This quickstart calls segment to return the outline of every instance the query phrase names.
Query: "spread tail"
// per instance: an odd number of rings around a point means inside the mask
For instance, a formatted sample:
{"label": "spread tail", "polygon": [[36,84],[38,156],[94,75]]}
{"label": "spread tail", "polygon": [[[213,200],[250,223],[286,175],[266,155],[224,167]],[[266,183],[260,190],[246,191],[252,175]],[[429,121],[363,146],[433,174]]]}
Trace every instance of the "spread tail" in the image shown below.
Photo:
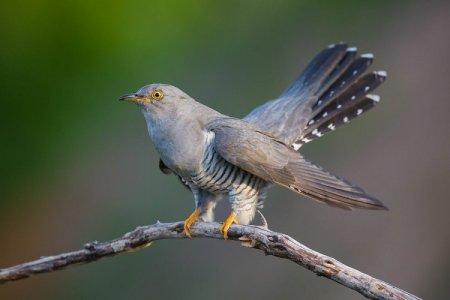
{"label": "spread tail", "polygon": [[312,109],[309,120],[298,139],[294,144],[294,148],[298,149],[302,144],[307,143],[340,126],[359,116],[373,107],[380,101],[380,96],[371,93],[385,80],[387,75],[385,71],[377,71],[365,74],[366,69],[372,64],[373,58],[373,54],[364,54],[356,58],[356,48],[347,48],[347,53],[322,85],[318,93],[319,97],[312,106]]}

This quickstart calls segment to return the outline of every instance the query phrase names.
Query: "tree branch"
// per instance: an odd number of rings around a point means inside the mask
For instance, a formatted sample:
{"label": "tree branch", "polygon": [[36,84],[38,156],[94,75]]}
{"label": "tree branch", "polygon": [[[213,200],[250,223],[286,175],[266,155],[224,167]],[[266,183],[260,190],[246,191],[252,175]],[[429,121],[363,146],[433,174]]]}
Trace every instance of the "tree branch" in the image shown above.
{"label": "tree branch", "polygon": [[[228,234],[230,240],[239,240],[246,246],[253,247],[262,251],[266,254],[290,260],[304,267],[318,275],[323,276],[354,290],[371,299],[419,299],[419,298],[394,286],[349,267],[334,259],[308,248],[287,235],[271,231],[262,227],[233,225],[230,229]],[[107,242],[92,242],[84,245],[84,249],[43,258],[8,268],[0,269],[0,284],[30,277],[31,275],[59,270],[72,265],[89,263],[101,258],[134,251],[148,246],[155,240],[165,239],[186,238],[183,232],[183,222],[169,223],[158,223],[152,225],[139,227],[117,239]],[[191,229],[192,237],[223,239],[218,223],[208,223],[198,222]]]}

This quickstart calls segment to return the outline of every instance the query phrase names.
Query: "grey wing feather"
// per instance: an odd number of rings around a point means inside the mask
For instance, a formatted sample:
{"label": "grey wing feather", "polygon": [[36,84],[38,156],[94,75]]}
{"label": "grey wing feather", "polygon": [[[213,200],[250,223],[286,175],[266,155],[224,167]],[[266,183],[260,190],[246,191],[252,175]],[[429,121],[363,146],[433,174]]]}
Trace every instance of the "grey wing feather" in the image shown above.
{"label": "grey wing feather", "polygon": [[352,185],[346,181],[327,172],[307,161],[298,153],[283,143],[243,122],[233,119],[220,119],[208,125],[208,129],[215,133],[214,148],[225,160],[271,183],[275,183],[312,199],[342,208],[349,209],[353,207],[371,209],[387,209],[379,200],[369,196],[361,189]]}

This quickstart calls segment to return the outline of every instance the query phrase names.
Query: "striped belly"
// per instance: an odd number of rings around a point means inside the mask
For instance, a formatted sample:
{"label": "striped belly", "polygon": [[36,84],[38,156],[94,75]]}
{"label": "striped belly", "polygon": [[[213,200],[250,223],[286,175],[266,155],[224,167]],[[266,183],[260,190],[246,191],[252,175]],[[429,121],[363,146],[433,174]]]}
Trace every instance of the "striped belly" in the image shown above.
{"label": "striped belly", "polygon": [[211,144],[207,146],[202,162],[200,170],[192,175],[189,181],[191,182],[200,188],[216,194],[219,193],[226,193],[232,196],[236,196],[241,195],[247,197],[253,197],[257,194],[261,187],[265,185],[265,181],[258,177],[245,171],[223,159],[213,148]]}

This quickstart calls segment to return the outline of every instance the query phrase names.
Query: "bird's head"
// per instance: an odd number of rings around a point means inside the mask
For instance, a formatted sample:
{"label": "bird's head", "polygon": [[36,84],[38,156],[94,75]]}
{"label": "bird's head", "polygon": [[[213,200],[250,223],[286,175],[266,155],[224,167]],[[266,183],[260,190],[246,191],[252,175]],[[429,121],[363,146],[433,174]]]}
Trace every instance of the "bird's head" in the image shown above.
{"label": "bird's head", "polygon": [[137,104],[144,112],[148,112],[167,111],[174,110],[185,102],[190,98],[189,96],[179,89],[173,86],[165,84],[156,83],[154,84],[147,85],[141,88],[135,93],[127,94],[120,97],[119,100],[124,101],[131,102]]}

